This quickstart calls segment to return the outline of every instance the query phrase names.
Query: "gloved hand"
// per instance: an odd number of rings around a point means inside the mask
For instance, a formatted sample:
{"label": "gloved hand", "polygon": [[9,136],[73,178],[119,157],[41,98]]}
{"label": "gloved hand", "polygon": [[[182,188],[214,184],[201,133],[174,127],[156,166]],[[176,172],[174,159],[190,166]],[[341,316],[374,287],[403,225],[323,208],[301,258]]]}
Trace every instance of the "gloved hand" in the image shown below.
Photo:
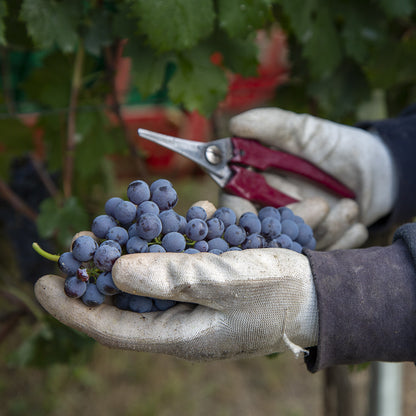
{"label": "gloved hand", "polygon": [[[357,196],[356,202],[348,199],[340,199],[307,181],[280,173],[269,173],[264,175],[269,184],[303,202],[291,207],[297,215],[306,216],[304,221],[313,227],[318,249],[352,248],[360,246],[367,238],[367,227],[390,212],[394,204],[396,175],[391,157],[386,147],[376,135],[360,129],[339,124],[307,115],[294,113],[276,108],[260,108],[245,112],[232,118],[230,122],[230,130],[232,134],[241,137],[256,139],[265,144],[304,158],[321,168],[354,190]],[[255,207],[246,201],[231,195],[222,193],[219,206],[227,206],[237,211],[241,205],[243,211],[255,211]],[[315,205],[320,203],[320,208]]]}
{"label": "gloved hand", "polygon": [[306,256],[285,249],[258,249],[226,252],[221,255],[206,253],[197,254],[153,253],[126,255],[117,260],[112,271],[113,280],[120,289],[126,292],[152,297],[177,300],[183,302],[166,311],[143,314],[120,310],[110,305],[104,304],[91,309],[78,300],[70,299],[64,294],[62,277],[47,275],[38,280],[35,287],[36,297],[46,310],[63,323],[83,332],[109,347],[167,354],[198,361],[266,354],[291,350],[298,355],[306,347],[317,345],[318,317],[316,296],[309,264]]}

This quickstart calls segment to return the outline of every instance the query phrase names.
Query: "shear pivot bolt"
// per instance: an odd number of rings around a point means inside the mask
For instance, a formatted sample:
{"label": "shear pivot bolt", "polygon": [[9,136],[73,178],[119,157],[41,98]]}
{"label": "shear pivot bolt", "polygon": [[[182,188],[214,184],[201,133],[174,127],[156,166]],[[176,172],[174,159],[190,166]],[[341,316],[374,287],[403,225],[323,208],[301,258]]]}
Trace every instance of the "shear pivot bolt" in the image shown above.
{"label": "shear pivot bolt", "polygon": [[206,148],[205,156],[208,162],[215,165],[220,163],[222,159],[222,156],[221,151],[217,146],[213,145]]}

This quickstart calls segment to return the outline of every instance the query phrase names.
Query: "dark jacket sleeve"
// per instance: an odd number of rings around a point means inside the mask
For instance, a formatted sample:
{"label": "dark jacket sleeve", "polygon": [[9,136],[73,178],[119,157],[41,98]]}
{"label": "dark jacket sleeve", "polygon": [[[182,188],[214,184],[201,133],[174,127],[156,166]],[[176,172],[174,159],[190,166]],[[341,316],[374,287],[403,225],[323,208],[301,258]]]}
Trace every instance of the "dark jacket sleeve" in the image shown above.
{"label": "dark jacket sleeve", "polygon": [[407,224],[397,229],[392,246],[351,250],[337,250],[328,252],[310,251],[305,252],[310,261],[317,294],[319,317],[319,339],[317,347],[310,348],[310,354],[305,359],[308,369],[314,372],[330,366],[342,364],[355,364],[373,361],[387,361],[391,362],[416,361],[416,224]]}
{"label": "dark jacket sleeve", "polygon": [[416,144],[416,104],[406,109],[397,117],[379,121],[367,122],[362,122],[356,126],[369,130],[377,132],[389,149],[392,156],[397,174],[397,199],[393,210],[388,217],[384,218],[372,226],[372,231],[383,231],[388,228],[392,228],[410,221],[412,217],[416,215],[416,171],[415,166]]}

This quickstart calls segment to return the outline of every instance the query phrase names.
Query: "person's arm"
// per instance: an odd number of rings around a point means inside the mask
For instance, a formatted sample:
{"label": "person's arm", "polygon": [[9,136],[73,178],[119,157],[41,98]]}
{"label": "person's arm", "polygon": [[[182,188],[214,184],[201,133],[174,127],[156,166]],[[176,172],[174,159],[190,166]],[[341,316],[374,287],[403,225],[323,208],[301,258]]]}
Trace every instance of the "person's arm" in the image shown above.
{"label": "person's arm", "polygon": [[387,247],[375,247],[363,249],[322,252],[306,251],[311,265],[317,297],[319,314],[319,333],[318,346],[310,349],[310,354],[305,360],[309,370],[315,372],[329,366],[343,364],[356,364],[371,361],[416,361],[416,260],[416,224],[409,224],[401,227],[396,233],[393,244]]}

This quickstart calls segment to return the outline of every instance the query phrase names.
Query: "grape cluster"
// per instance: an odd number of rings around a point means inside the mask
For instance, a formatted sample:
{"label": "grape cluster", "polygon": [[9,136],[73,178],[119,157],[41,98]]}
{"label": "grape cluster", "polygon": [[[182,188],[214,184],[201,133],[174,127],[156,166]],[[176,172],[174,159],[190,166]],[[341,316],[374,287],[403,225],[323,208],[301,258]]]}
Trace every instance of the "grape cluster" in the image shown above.
{"label": "grape cluster", "polygon": [[175,301],[150,298],[121,292],[114,283],[111,272],[114,263],[123,254],[155,252],[197,253],[206,252],[218,254],[228,251],[258,248],[286,248],[300,253],[304,247],[314,249],[316,242],[311,228],[287,207],[264,207],[256,214],[247,211],[238,220],[234,211],[226,207],[217,208],[210,217],[202,206],[191,206],[184,217],[173,210],[178,200],[177,193],[169,180],[159,179],[149,185],[141,180],[135,180],[127,186],[127,201],[117,197],[110,198],[105,204],[105,213],[96,217],[92,223],[91,230],[94,236],[82,235],[75,239],[72,245],[72,250],[61,254],[58,263],[60,269],[67,275],[64,288],[66,295],[73,298],[80,298],[87,306],[94,307],[104,302],[106,296],[111,296],[114,305],[120,309],[143,313],[152,311],[165,310],[176,304]]}

